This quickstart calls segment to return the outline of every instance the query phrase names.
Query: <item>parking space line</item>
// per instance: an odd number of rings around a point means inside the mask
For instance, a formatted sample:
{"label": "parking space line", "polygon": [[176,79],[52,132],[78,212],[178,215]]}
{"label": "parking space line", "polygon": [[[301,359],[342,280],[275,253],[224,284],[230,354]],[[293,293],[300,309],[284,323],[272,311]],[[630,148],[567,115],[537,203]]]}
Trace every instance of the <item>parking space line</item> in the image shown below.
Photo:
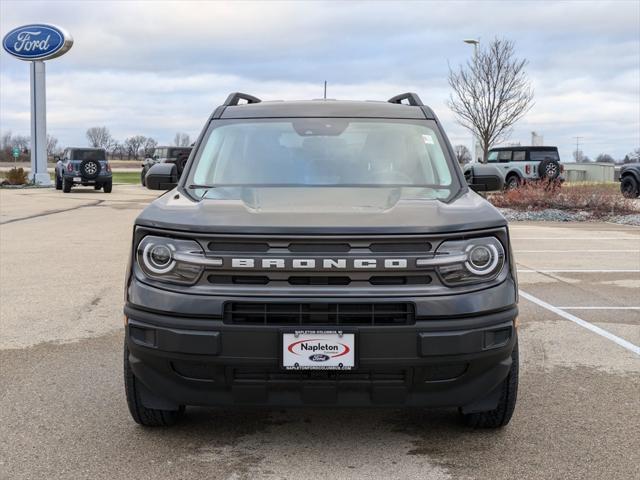
{"label": "parking space line", "polygon": [[640,269],[517,269],[518,273],[640,273]]}
{"label": "parking space line", "polygon": [[640,356],[640,347],[611,333],[576,316],[550,304],[536,297],[521,290],[519,290],[520,296],[531,302],[556,314],[570,321],[607,339]]}
{"label": "parking space line", "polygon": [[627,307],[622,307],[618,306],[612,307],[590,306],[560,306],[556,308],[564,310],[640,310],[640,307],[635,306]]}
{"label": "parking space line", "polygon": [[640,248],[636,249],[609,249],[597,250],[599,249],[575,250],[517,250],[516,254],[517,253],[640,253]]}
{"label": "parking space line", "polygon": [[589,241],[587,240],[596,241],[604,240],[611,241],[626,241],[635,240],[640,237],[640,236],[636,235],[632,235],[632,238],[608,237],[519,237],[512,235],[510,240],[561,240],[574,241],[578,240],[583,241]]}

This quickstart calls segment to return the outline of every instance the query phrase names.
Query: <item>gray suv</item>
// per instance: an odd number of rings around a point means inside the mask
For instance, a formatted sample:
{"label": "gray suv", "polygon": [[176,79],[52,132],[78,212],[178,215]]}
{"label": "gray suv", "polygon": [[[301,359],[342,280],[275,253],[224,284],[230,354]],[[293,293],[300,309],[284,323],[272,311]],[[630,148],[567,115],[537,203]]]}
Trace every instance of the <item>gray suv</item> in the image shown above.
{"label": "gray suv", "polygon": [[[518,388],[517,283],[507,221],[497,210],[469,187],[435,113],[413,93],[401,94],[385,102],[337,101],[263,102],[249,94],[233,93],[209,118],[179,181],[176,165],[155,164],[146,175],[147,188],[170,190],[150,204],[135,221],[125,300],[124,385],[132,419],[143,425],[156,426],[173,424],[189,406],[308,406],[317,408],[383,406],[387,407],[456,407],[469,426],[496,428],[508,424],[514,410]],[[485,183],[500,181],[488,168],[475,173]]]}
{"label": "gray suv", "polygon": [[62,157],[56,157],[55,176],[55,186],[57,190],[63,190],[64,194],[70,192],[72,187],[76,185],[89,186],[93,186],[95,190],[103,189],[105,193],[111,193],[112,189],[112,173],[111,168],[108,162],[105,149],[96,148],[72,147],[64,150]]}

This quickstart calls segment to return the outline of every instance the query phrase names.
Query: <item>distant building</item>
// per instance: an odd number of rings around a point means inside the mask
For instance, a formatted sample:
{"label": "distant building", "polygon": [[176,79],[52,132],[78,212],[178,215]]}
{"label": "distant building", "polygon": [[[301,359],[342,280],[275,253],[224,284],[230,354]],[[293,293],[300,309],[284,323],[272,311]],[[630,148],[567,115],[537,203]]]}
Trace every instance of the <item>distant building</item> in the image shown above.
{"label": "distant building", "polygon": [[531,134],[531,145],[534,146],[543,146],[544,142],[543,135],[536,133],[538,132],[532,131]]}

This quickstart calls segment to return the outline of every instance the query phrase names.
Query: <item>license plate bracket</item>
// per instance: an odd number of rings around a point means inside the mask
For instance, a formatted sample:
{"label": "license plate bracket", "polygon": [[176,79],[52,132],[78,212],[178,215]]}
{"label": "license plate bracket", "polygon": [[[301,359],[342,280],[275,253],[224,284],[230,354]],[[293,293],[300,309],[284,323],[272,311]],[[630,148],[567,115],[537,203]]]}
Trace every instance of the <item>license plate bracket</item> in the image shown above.
{"label": "license plate bracket", "polygon": [[282,369],[287,370],[351,370],[356,368],[356,333],[339,330],[319,329],[317,330],[296,330],[282,331],[280,336],[281,344],[280,364]]}

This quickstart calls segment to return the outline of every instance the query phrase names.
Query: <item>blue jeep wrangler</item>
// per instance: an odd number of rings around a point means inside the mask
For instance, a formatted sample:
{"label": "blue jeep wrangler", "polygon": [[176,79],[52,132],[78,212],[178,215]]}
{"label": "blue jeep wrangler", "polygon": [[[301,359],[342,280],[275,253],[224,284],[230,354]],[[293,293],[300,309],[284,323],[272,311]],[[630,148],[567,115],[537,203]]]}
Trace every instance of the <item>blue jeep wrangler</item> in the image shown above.
{"label": "blue jeep wrangler", "polygon": [[73,185],[93,186],[97,191],[102,187],[105,193],[111,193],[112,189],[112,175],[111,168],[107,160],[105,148],[80,148],[72,147],[65,149],[62,158],[57,158],[55,170],[55,184],[57,190],[63,190],[64,193],[69,193]]}

